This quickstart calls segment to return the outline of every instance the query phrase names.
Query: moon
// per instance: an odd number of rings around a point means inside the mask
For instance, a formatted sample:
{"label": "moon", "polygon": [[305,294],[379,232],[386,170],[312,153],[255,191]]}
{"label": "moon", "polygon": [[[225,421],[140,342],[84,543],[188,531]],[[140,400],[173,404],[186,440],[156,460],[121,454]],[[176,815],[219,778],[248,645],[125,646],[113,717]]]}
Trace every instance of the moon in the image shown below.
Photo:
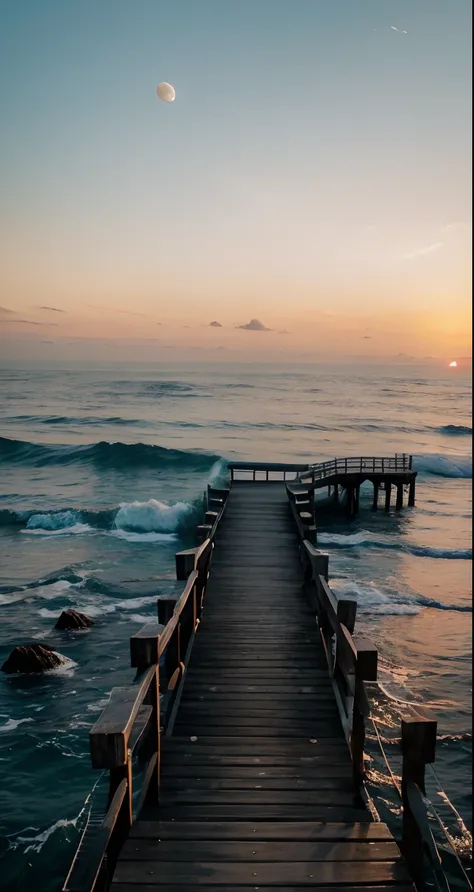
{"label": "moon", "polygon": [[165,102],[174,102],[176,94],[175,90],[172,85],[166,82],[160,82],[158,85],[156,90],[158,98]]}

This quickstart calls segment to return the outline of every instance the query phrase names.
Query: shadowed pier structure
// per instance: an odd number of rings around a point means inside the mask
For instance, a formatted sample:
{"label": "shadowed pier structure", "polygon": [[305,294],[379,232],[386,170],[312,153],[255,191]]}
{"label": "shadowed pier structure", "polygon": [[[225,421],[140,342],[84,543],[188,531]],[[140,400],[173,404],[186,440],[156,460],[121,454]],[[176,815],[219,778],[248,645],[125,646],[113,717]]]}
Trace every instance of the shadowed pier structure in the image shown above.
{"label": "shadowed pier structure", "polygon": [[[350,599],[338,600],[328,585],[328,556],[314,548],[308,536],[312,488],[271,481],[272,466],[267,466],[264,485],[235,479],[240,468],[231,465],[231,490],[208,489],[208,510],[198,533],[201,544],[176,556],[177,576],[186,582],[179,596],[158,599],[158,623],[150,623],[131,639],[131,664],[138,671],[134,685],[113,689],[109,703],[89,735],[93,767],[110,770],[110,789],[106,811],[85,834],[63,889],[72,892],[110,888],[116,892],[183,892],[194,889],[217,892],[317,890],[368,888],[376,892],[395,887],[399,892],[413,888],[422,855],[422,833],[413,817],[403,859],[397,843],[371,806],[364,784],[365,719],[371,711],[364,683],[377,679],[377,651],[369,641],[353,637],[357,603]],[[407,719],[410,759],[405,778],[406,790],[415,777],[423,789],[424,763],[433,759],[436,725],[417,716]],[[285,473],[301,474],[301,467],[285,466]],[[139,788],[133,793],[134,774],[141,776]]]}

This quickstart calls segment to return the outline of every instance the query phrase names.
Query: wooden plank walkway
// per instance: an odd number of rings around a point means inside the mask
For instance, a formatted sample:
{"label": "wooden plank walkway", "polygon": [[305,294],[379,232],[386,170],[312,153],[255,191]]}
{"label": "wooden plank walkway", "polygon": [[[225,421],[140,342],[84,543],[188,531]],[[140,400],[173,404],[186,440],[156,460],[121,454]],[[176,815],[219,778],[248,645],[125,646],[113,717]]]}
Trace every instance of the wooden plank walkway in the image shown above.
{"label": "wooden plank walkway", "polygon": [[216,536],[211,575],[172,735],[162,740],[160,805],[143,809],[118,858],[112,885],[114,892],[183,892],[187,890],[239,892],[249,889],[284,892],[297,889],[316,890],[370,888],[373,892],[395,886],[398,892],[414,888],[387,825],[373,822],[368,809],[354,799],[351,759],[343,733],[315,618],[304,593],[295,530],[283,484],[234,483]]}

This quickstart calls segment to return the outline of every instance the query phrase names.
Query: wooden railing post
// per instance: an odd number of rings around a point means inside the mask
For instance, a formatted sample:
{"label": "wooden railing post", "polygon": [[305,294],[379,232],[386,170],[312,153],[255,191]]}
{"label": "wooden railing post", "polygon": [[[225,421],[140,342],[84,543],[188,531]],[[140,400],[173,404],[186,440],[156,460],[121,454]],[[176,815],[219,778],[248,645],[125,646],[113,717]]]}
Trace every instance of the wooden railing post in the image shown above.
{"label": "wooden railing post", "polygon": [[[165,658],[166,673],[169,682],[180,665],[181,661],[181,623],[178,623],[175,631],[166,649]],[[157,602],[158,614],[158,621],[164,628],[173,615],[177,601],[175,597],[165,596],[159,598]]]}
{"label": "wooden railing post", "polygon": [[176,553],[175,559],[176,565],[176,574],[177,580],[186,580],[195,568],[195,557],[196,549],[190,549]]}
{"label": "wooden railing post", "polygon": [[404,856],[416,884],[421,885],[423,869],[423,839],[419,824],[412,811],[409,799],[409,784],[415,784],[424,795],[425,793],[425,765],[435,762],[437,721],[418,715],[402,719],[401,737],[403,762],[402,767],[403,827],[402,845]]}
{"label": "wooden railing post", "polygon": [[353,769],[354,791],[359,791],[363,783],[365,772],[364,758],[365,738],[365,720],[370,714],[370,704],[366,693],[364,681],[377,681],[377,673],[378,655],[377,650],[371,642],[364,639],[359,639],[354,641],[357,652],[357,657],[355,671],[355,683],[352,722],[351,743],[350,741]]}

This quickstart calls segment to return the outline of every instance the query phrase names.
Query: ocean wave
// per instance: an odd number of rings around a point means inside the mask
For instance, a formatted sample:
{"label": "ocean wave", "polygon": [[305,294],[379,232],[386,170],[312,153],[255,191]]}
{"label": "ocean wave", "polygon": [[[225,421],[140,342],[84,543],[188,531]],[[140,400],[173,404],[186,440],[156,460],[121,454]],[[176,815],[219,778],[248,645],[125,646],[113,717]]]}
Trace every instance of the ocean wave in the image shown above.
{"label": "ocean wave", "polygon": [[[136,501],[129,503],[124,502],[112,508],[94,510],[84,509],[72,509],[43,511],[4,509],[0,511],[0,526],[23,526],[22,532],[32,535],[63,535],[93,533],[99,531],[121,531],[133,533],[181,533],[197,524],[203,509],[203,499],[201,497],[194,502],[181,502],[170,504],[165,501],[150,499],[144,502]],[[219,462],[211,470],[211,480],[218,480],[221,472]]]}
{"label": "ocean wave", "polygon": [[423,474],[448,478],[472,478],[472,454],[452,455],[445,455],[437,453],[430,454],[416,454],[413,458],[413,469]]}
{"label": "ocean wave", "polygon": [[429,608],[441,611],[447,611],[472,613],[472,607],[469,605],[449,604],[418,594],[395,590],[385,591],[370,583],[346,582],[331,579],[330,586],[339,597],[351,597],[356,599],[360,613],[375,615],[417,615],[424,609]]}
{"label": "ocean wave", "polygon": [[148,422],[135,419],[129,419],[118,416],[109,416],[111,417],[80,415],[81,416],[58,415],[47,415],[26,414],[22,415],[13,415],[3,419],[10,423],[17,423],[49,425],[64,425],[85,426],[92,425],[96,427],[108,426],[112,425],[119,426],[148,426]]}
{"label": "ocean wave", "polygon": [[165,502],[153,499],[143,502],[135,501],[131,503],[122,503],[119,508],[114,521],[114,526],[118,529],[135,532],[156,532],[167,533],[176,532],[188,516],[194,513],[194,505],[184,502],[180,502],[170,505]]}
{"label": "ocean wave", "polygon": [[440,433],[451,436],[472,436],[472,427],[467,425],[447,424],[433,429]]}
{"label": "ocean wave", "polygon": [[51,445],[0,437],[0,462],[38,467],[53,465],[88,464],[105,469],[110,468],[121,470],[136,466],[173,471],[207,471],[220,457],[215,455],[194,451],[177,450],[149,444],[139,443],[128,444],[120,442],[111,442],[102,441],[87,445]]}
{"label": "ocean wave", "polygon": [[318,533],[318,544],[342,549],[351,548],[372,548],[404,551],[416,556],[443,559],[472,559],[472,549],[464,548],[456,549],[417,545],[405,542],[401,539],[395,539],[379,536],[366,530],[362,530],[356,533],[349,534],[327,533]]}

